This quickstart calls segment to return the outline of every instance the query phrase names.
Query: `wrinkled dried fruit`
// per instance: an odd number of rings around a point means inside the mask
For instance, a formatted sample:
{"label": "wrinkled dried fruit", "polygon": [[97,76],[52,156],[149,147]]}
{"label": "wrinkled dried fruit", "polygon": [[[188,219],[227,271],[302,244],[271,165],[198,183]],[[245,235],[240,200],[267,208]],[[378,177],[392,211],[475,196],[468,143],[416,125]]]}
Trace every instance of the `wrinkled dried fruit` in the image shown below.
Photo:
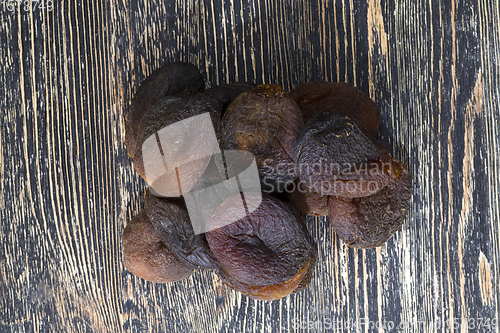
{"label": "wrinkled dried fruit", "polygon": [[187,264],[197,268],[214,269],[218,269],[219,266],[215,257],[210,249],[204,234],[195,234],[184,203],[182,199],[176,198],[166,198],[154,196],[148,191],[145,198],[145,209],[150,220],[157,233],[167,247],[183,261]]}
{"label": "wrinkled dried fruit", "polygon": [[378,192],[370,196],[359,198],[352,198],[330,197],[329,202],[329,221],[340,238],[350,246],[358,248],[367,248],[379,246],[386,242],[401,226],[408,211],[411,197],[411,178],[407,169],[404,164],[394,159],[391,164],[394,171],[392,179],[387,186]]}
{"label": "wrinkled dried fruit", "polygon": [[251,152],[255,156],[264,192],[282,191],[286,183],[291,182],[297,177],[294,173],[284,172],[287,166],[293,164],[292,156],[293,142],[303,122],[299,107],[283,90],[279,85],[272,85],[261,85],[238,96],[228,107],[223,117],[223,133],[220,141],[221,149],[243,150]]}
{"label": "wrinkled dried fruit", "polygon": [[257,196],[247,193],[245,197],[246,207],[251,213],[246,215],[238,203],[241,202],[241,196],[237,195],[229,198],[211,214],[207,222],[206,238],[213,253],[220,264],[224,280],[232,287],[252,298],[269,300],[278,299],[287,295],[298,289],[305,276],[312,276],[312,272],[317,256],[314,244],[299,213],[290,206],[267,194],[263,194],[261,204],[257,207]]}
{"label": "wrinkled dried fruit", "polygon": [[193,270],[192,266],[187,265],[182,261],[165,246],[155,231],[144,209],[135,217],[129,223],[124,230],[123,235],[124,257],[124,267],[134,274],[146,280],[157,283],[163,283],[172,282],[184,279],[188,277],[192,274]]}
{"label": "wrinkled dried fruit", "polygon": [[222,102],[224,111],[236,97],[244,92],[245,92],[256,87],[256,85],[252,83],[244,82],[237,82],[235,83],[223,84],[215,86],[211,88],[206,90],[204,93],[214,98],[218,99]]}
{"label": "wrinkled dried fruit", "polygon": [[292,185],[287,188],[286,196],[288,200],[294,204],[301,213],[314,216],[324,216],[328,215],[328,195],[322,195],[309,189],[298,179]]}
{"label": "wrinkled dried fruit", "polygon": [[293,293],[299,292],[305,289],[309,285],[313,270],[310,269],[311,265],[311,259],[308,259],[305,265],[301,268],[297,274],[287,281],[270,285],[258,286],[250,285],[240,282],[236,279],[225,276],[221,278],[228,286],[251,298],[261,300],[277,300],[287,296]]}
{"label": "wrinkled dried fruit", "polygon": [[[222,105],[219,100],[199,92],[185,91],[181,93],[160,99],[143,117],[138,130],[137,141],[138,145],[134,158],[134,165],[137,172],[152,185],[156,192],[166,196],[178,196],[191,190],[205,170],[210,160],[210,154],[217,146],[217,139],[216,134],[220,129],[221,123]],[[181,125],[181,121],[192,117],[201,115],[205,113],[209,114],[213,126],[200,126],[196,124],[188,125]],[[166,171],[148,174],[145,163],[153,164],[159,162]],[[158,147],[159,140],[161,145],[161,151]],[[156,165],[152,170],[159,170]],[[170,125],[177,127],[172,130]],[[144,156],[149,157],[145,162]],[[148,144],[151,141],[153,145]]]}
{"label": "wrinkled dried fruit", "polygon": [[294,154],[297,165],[297,171],[299,179],[309,189],[322,195],[331,195],[347,197],[361,197],[373,194],[387,185],[391,177],[389,165],[390,156],[385,148],[373,138],[366,135],[350,117],[336,113],[331,112],[318,114],[310,119],[300,130],[294,145]]}
{"label": "wrinkled dried fruit", "polygon": [[303,114],[304,122],[306,122],[315,115],[324,112],[335,112],[344,114],[349,116],[357,122],[364,132],[374,137],[377,135],[381,117],[378,109],[374,102],[365,94],[359,89],[346,83],[338,82],[315,81],[301,84],[289,92],[289,96],[298,104]]}
{"label": "wrinkled dried fruit", "polygon": [[205,83],[201,74],[197,67],[192,64],[177,62],[160,67],[148,76],[140,85],[132,101],[126,116],[126,133],[125,142],[129,155],[134,157],[136,149],[136,144],[137,133],[141,119],[158,100],[166,96],[174,94],[188,89],[194,91],[203,91],[205,87]]}

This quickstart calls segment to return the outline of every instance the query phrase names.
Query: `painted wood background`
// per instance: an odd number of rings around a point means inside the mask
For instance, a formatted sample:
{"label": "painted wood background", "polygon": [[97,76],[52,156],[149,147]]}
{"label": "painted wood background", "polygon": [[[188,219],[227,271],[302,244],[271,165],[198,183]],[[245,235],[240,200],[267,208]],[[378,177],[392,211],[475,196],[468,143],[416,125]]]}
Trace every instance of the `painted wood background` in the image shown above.
{"label": "painted wood background", "polygon": [[[499,332],[500,282],[499,156],[500,44],[500,0],[461,1],[457,0],[260,0],[71,1],[63,0],[14,4],[8,0],[0,1],[0,332],[322,332]],[[355,250],[344,246],[324,220],[307,219],[310,230],[317,241],[320,258],[313,281],[306,291],[275,302],[254,301],[225,287],[213,273],[199,271],[185,281],[164,285],[149,283],[123,270],[121,236],[124,226],[142,207],[145,184],[135,173],[124,147],[124,112],[140,82],[159,65],[178,60],[188,61],[201,67],[208,86],[238,80],[282,84],[287,90],[307,80],[349,81],[370,95],[381,109],[383,121],[380,137],[393,154],[408,165],[414,178],[414,195],[406,223],[385,246],[371,250]]]}

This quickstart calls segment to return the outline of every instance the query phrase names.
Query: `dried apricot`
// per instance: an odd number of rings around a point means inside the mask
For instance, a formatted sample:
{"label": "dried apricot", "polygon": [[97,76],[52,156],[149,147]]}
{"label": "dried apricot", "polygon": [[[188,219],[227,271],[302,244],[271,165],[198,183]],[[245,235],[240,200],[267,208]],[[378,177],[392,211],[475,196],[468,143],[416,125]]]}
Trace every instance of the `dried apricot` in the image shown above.
{"label": "dried apricot", "polygon": [[183,262],[171,251],[166,247],[155,231],[144,209],[135,217],[129,223],[124,230],[123,235],[124,257],[124,266],[132,273],[146,280],[157,283],[163,283],[172,282],[184,279],[190,276],[193,271],[193,267]]}
{"label": "dried apricot", "polygon": [[303,114],[304,122],[306,122],[315,115],[324,112],[334,112],[344,114],[349,116],[357,122],[364,132],[374,137],[377,135],[381,119],[379,110],[373,101],[359,89],[347,83],[339,82],[316,81],[301,84],[289,92],[289,96],[298,104]]}
{"label": "dried apricot", "polygon": [[223,132],[220,142],[222,149],[241,150],[249,151],[255,156],[261,179],[262,187],[265,192],[283,191],[286,184],[294,180],[296,175],[285,170],[287,166],[293,164],[293,143],[301,126],[303,125],[302,116],[299,108],[296,104],[279,85],[268,84],[259,86],[241,94],[229,105],[223,117]]}

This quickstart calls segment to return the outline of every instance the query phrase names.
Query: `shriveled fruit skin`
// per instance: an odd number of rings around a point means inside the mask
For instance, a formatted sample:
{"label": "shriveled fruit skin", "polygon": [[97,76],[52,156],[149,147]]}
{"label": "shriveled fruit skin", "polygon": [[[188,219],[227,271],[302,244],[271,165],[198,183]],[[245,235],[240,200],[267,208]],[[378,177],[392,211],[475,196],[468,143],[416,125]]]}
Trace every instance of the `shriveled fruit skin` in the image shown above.
{"label": "shriveled fruit skin", "polygon": [[[221,127],[222,103],[217,99],[211,97],[205,94],[191,91],[184,91],[181,93],[165,97],[161,99],[151,107],[149,111],[143,116],[138,130],[137,141],[138,145],[134,157],[134,165],[136,170],[144,179],[148,180],[145,169],[143,157],[145,152],[142,149],[145,141],[159,131],[168,126],[179,122],[188,118],[208,113],[212,122],[213,128],[217,134]],[[199,155],[207,152],[203,151],[206,146],[192,143],[193,140],[200,140],[199,135],[190,132],[188,133],[182,133],[175,139],[179,142],[172,143],[169,151],[177,150],[178,152],[168,160],[168,164],[182,164],[187,160],[191,162],[183,164],[192,168],[188,173],[190,175],[183,178],[184,185],[184,193],[188,192],[203,173],[209,162],[209,158],[195,157]],[[177,179],[170,177],[171,182],[170,187],[174,188],[178,188]],[[214,140],[211,144],[215,147],[217,144],[216,134],[214,134]],[[199,131],[210,131],[206,128],[200,128]]]}
{"label": "shriveled fruit skin", "polygon": [[393,160],[392,162],[394,170],[392,178],[388,185],[378,192],[370,196],[358,198],[329,197],[329,221],[340,238],[348,245],[357,248],[369,248],[383,245],[401,226],[404,222],[404,218],[407,214],[412,194],[412,186],[411,177],[405,165],[401,161]]}
{"label": "shriveled fruit skin", "polygon": [[164,245],[154,229],[145,211],[143,209],[137,216],[132,219],[123,231],[124,261],[125,268],[135,275],[152,282],[159,283],[165,283],[177,281],[187,278],[192,274],[193,268],[182,261],[171,251]]}
{"label": "shriveled fruit skin", "polygon": [[287,188],[286,195],[287,199],[294,204],[301,213],[313,216],[324,216],[328,215],[328,195],[323,195],[319,193],[312,191],[301,182],[300,179],[295,179],[294,186],[290,186]]}
{"label": "shriveled fruit skin", "polygon": [[390,160],[390,156],[384,146],[371,137],[365,134],[359,127],[356,122],[346,115],[331,112],[318,114],[310,119],[300,130],[294,144],[294,156],[297,167],[298,178],[311,190],[323,195],[330,195],[348,197],[363,197],[374,193],[386,186],[391,177],[390,170],[387,166]]}
{"label": "shriveled fruit skin", "polygon": [[379,110],[373,101],[359,89],[347,83],[339,82],[316,81],[301,84],[289,92],[289,96],[298,104],[303,114],[304,122],[306,122],[315,115],[324,112],[335,112],[347,115],[354,119],[365,132],[374,137],[377,135],[381,119]]}
{"label": "shriveled fruit skin", "polygon": [[217,260],[210,249],[204,234],[195,234],[186,208],[183,199],[177,198],[165,198],[155,196],[148,191],[145,197],[145,209],[155,230],[165,245],[184,262],[192,267],[208,269],[218,269],[219,267]]}
{"label": "shriveled fruit skin", "polygon": [[256,84],[251,83],[247,82],[237,82],[231,83],[218,85],[207,89],[204,93],[210,96],[218,99],[222,102],[224,111],[236,97],[244,92],[245,92],[256,87]]}
{"label": "shriveled fruit skin", "polygon": [[289,295],[292,293],[297,293],[305,289],[309,285],[314,269],[311,269],[312,264],[310,258],[306,263],[297,273],[297,274],[285,282],[268,285],[258,286],[245,284],[232,277],[224,276],[221,279],[230,287],[253,299],[271,301],[280,299]]}
{"label": "shriveled fruit skin", "polygon": [[267,194],[262,194],[262,201],[255,210],[251,210],[255,198],[255,194],[245,193],[245,199],[249,208],[250,214],[235,221],[230,220],[233,216],[237,216],[237,204],[242,198],[238,195],[230,197],[210,215],[207,224],[206,238],[212,251],[220,264],[224,280],[232,287],[250,297],[261,299],[275,299],[283,297],[297,289],[309,270],[309,266],[315,264],[316,248],[298,212],[285,203]]}
{"label": "shriveled fruit skin", "polygon": [[[292,165],[293,143],[299,130],[303,126],[302,116],[299,108],[293,100],[289,98],[280,85],[260,85],[253,89],[239,95],[227,108],[222,120],[223,124],[223,131],[220,142],[221,148],[228,150],[242,150],[249,151],[255,156],[261,179],[263,191],[267,193],[284,190],[285,183],[294,181],[297,175],[285,171],[286,166]],[[280,169],[280,165],[285,167]]]}
{"label": "shriveled fruit skin", "polygon": [[146,78],[140,85],[132,101],[125,118],[126,133],[125,142],[127,150],[130,156],[133,158],[136,150],[136,141],[139,124],[144,114],[148,112],[152,105],[162,98],[185,90],[202,91],[205,89],[205,84],[202,76],[198,68],[192,64],[180,62],[175,62],[161,67],[157,69]]}

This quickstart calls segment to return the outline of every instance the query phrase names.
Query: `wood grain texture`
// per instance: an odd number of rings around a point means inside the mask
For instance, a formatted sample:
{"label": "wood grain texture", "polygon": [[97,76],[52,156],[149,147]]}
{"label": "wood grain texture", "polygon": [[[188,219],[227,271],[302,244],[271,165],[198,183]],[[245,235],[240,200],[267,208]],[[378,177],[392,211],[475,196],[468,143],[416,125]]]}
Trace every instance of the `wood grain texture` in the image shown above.
{"label": "wood grain texture", "polygon": [[[456,332],[499,332],[500,282],[500,141],[499,137],[500,113],[500,0],[431,0],[233,1],[183,0],[138,2],[130,0],[80,2],[62,0],[54,2],[53,10],[17,6],[11,11],[0,3],[0,332],[313,332],[321,331],[356,332],[449,332],[450,319]],[[210,271],[198,271],[187,280],[165,285],[149,283],[132,275],[123,268],[121,237],[124,226],[143,207],[144,182],[136,175],[124,146],[124,112],[140,82],[160,65],[180,60],[199,65],[209,86],[238,80],[282,84],[287,91],[302,82],[317,80],[342,81],[354,84],[372,97],[382,112],[381,138],[393,155],[407,163],[414,179],[412,204],[405,225],[383,247],[371,250],[354,250],[341,243],[325,220],[308,218],[308,225],[318,245],[319,263],[309,289],[275,302],[255,301],[229,289]]]}

